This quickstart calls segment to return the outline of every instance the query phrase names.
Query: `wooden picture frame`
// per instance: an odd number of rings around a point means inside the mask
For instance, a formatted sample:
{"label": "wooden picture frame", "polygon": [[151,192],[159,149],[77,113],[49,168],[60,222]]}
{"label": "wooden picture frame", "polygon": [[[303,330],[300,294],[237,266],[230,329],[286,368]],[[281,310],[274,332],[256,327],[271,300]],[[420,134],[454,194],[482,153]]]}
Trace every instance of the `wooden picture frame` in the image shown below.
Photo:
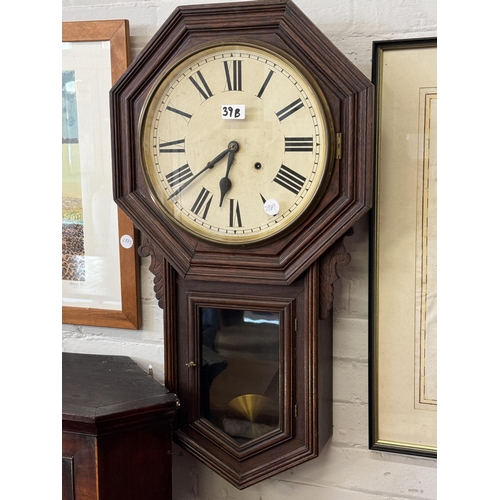
{"label": "wooden picture frame", "polygon": [[[139,258],[137,251],[137,234],[132,222],[113,202],[112,183],[107,182],[104,196],[109,206],[109,210],[99,213],[99,217],[111,219],[118,229],[116,248],[111,259],[116,265],[118,277],[114,292],[119,299],[113,303],[113,308],[107,308],[104,302],[96,308],[91,296],[85,300],[71,299],[78,305],[64,305],[65,295],[63,290],[62,323],[130,329],[139,329],[141,320],[140,303]],[[83,46],[79,43],[103,42],[109,52],[111,74],[108,89],[102,93],[102,109],[109,121],[109,90],[129,65],[129,25],[127,20],[107,20],[105,21],[62,22],[62,42],[73,42],[62,46],[68,48]],[[109,145],[109,162],[107,156],[102,163],[111,171],[111,149]],[[115,238],[108,234],[113,230],[106,226],[105,230],[99,233],[101,237]],[[105,282],[104,277],[96,274],[95,281]],[[98,79],[109,78],[109,74],[98,75]],[[104,124],[104,131],[109,130],[109,125]],[[106,132],[100,135],[108,140]],[[89,294],[92,295],[92,287],[89,287]],[[115,220],[114,212],[115,206],[117,211]],[[90,303],[89,308],[85,303]]]}
{"label": "wooden picture frame", "polygon": [[373,42],[373,81],[376,87],[374,204],[371,216],[370,249],[370,325],[369,348],[370,388],[370,449],[437,458],[437,328],[436,227],[437,131],[437,38],[420,39]]}

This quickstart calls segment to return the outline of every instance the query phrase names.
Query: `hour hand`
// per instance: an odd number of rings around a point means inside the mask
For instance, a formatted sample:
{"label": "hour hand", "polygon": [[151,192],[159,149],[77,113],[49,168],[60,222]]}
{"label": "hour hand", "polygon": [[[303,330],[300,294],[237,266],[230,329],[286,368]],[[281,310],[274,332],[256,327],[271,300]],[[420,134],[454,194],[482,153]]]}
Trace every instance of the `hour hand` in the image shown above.
{"label": "hour hand", "polygon": [[235,141],[231,141],[228,146],[229,155],[228,158],[226,173],[225,177],[221,178],[220,183],[219,181],[221,195],[220,198],[220,206],[222,206],[223,201],[226,194],[232,186],[232,182],[229,178],[229,172],[234,160],[235,154],[238,151],[239,147],[238,143]]}

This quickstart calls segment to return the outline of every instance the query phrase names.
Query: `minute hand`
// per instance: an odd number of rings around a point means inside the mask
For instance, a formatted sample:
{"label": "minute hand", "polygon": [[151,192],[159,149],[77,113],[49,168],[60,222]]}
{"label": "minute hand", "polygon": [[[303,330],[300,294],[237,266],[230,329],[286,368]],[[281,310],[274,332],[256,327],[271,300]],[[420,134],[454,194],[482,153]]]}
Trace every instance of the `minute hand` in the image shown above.
{"label": "minute hand", "polygon": [[207,170],[212,168],[229,153],[229,149],[222,152],[211,161],[207,163],[207,165],[199,172],[183,184],[167,198],[169,200],[178,194],[183,190],[197,178]]}

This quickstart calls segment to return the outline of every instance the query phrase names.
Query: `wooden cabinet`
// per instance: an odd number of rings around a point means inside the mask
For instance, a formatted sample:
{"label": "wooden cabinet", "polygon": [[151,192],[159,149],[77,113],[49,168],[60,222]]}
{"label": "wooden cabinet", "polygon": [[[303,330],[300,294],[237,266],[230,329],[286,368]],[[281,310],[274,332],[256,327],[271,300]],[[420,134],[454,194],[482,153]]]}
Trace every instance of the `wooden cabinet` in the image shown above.
{"label": "wooden cabinet", "polygon": [[63,353],[62,372],[62,500],[152,500],[171,499],[171,452],[172,418],[179,404],[177,396],[169,391],[145,372],[129,357]]}

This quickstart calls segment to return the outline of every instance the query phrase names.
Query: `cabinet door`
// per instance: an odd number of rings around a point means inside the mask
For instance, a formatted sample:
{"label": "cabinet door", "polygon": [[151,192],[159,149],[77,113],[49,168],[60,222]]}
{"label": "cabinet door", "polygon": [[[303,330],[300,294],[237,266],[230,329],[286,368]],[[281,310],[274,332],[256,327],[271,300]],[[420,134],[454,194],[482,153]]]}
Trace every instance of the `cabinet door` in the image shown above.
{"label": "cabinet door", "polygon": [[253,454],[292,437],[292,422],[290,418],[290,404],[293,398],[292,372],[293,364],[291,357],[293,340],[292,327],[294,320],[294,300],[271,298],[265,301],[261,298],[233,296],[230,305],[219,296],[204,297],[199,295],[190,295],[188,301],[192,320],[184,365],[187,369],[181,371],[181,380],[188,386],[190,403],[186,415],[190,426],[195,432],[217,442],[224,453],[240,461]]}

